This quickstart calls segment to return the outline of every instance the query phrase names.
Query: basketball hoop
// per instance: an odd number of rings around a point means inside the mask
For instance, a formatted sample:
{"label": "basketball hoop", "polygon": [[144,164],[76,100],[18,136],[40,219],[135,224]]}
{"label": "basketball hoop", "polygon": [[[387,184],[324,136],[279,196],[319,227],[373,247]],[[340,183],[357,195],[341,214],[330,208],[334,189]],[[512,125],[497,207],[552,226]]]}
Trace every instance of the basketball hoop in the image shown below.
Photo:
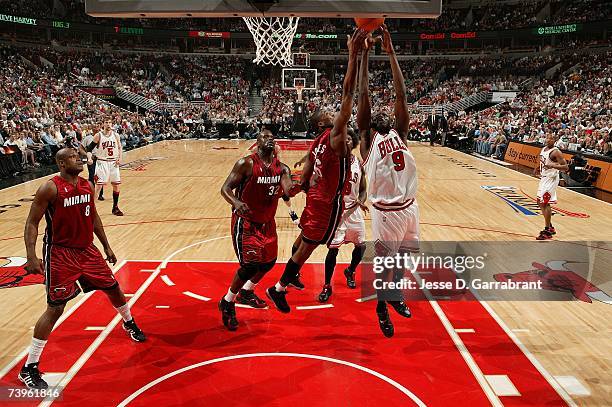
{"label": "basketball hoop", "polygon": [[292,43],[296,33],[299,21],[299,17],[242,17],[253,37],[256,47],[256,58],[252,61],[258,64],[262,63],[271,65],[292,66],[293,63],[291,49]]}

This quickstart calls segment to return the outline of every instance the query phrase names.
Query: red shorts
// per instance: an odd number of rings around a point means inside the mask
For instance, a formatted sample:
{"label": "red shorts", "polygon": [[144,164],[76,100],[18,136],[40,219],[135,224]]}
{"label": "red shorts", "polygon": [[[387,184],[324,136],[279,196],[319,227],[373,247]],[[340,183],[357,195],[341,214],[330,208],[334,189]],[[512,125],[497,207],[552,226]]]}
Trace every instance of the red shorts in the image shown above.
{"label": "red shorts", "polygon": [[106,290],[115,288],[118,284],[112,272],[100,252],[93,243],[88,247],[83,249],[62,247],[54,245],[46,246],[44,262],[46,278],[47,302],[51,305],[59,305],[64,304],[78,295],[81,291],[88,292],[94,290]]}
{"label": "red shorts", "polygon": [[308,243],[315,244],[330,244],[340,223],[343,211],[343,196],[340,195],[331,203],[311,199],[307,199],[306,205],[300,219],[300,227],[302,230],[302,239]]}
{"label": "red shorts", "polygon": [[277,257],[278,247],[278,243],[275,220],[269,222],[264,224],[253,223],[248,220],[233,214],[231,223],[233,246],[240,265],[251,264],[263,264],[275,261]]}

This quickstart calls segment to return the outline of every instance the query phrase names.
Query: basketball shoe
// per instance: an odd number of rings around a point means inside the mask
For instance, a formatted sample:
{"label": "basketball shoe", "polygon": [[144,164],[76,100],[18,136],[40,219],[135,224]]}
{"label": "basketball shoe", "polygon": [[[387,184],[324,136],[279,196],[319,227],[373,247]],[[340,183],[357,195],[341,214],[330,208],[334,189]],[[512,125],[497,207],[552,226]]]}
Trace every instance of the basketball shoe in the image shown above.
{"label": "basketball shoe", "polygon": [[29,365],[24,365],[18,375],[18,379],[25,384],[28,388],[35,389],[47,389],[48,385],[42,378],[42,374],[38,368],[38,363],[33,363]]}
{"label": "basketball shoe", "polygon": [[223,324],[229,329],[227,330],[233,331],[237,330],[238,326],[238,321],[236,317],[235,308],[235,302],[229,302],[222,298],[218,305],[219,310],[221,311]]}
{"label": "basketball shoe", "polygon": [[253,308],[264,308],[267,306],[266,302],[256,295],[253,290],[249,290],[241,289],[238,294],[236,298],[236,302],[245,305],[247,305]]}
{"label": "basketball shoe", "polygon": [[142,342],[146,341],[146,337],[142,330],[137,326],[133,318],[127,322],[123,322],[123,328],[133,341],[138,342]]}
{"label": "basketball shoe", "polygon": [[324,303],[328,301],[332,294],[332,288],[330,284],[325,284],[321,292],[318,297],[318,301],[322,303]]}

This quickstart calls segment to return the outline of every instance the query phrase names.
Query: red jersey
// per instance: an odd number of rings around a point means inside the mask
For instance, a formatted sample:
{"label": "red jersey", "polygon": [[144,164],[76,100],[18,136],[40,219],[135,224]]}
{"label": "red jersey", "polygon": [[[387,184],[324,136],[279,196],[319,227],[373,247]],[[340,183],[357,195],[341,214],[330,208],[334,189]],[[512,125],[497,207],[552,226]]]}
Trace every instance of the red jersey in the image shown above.
{"label": "red jersey", "polygon": [[57,188],[57,196],[54,202],[49,204],[45,215],[47,223],[44,242],[48,245],[55,245],[63,247],[85,249],[93,242],[93,236],[94,194],[88,180],[78,176],[76,187],[59,176],[55,176],[52,180]]}
{"label": "red jersey", "polygon": [[331,204],[337,199],[337,197],[343,195],[344,190],[349,179],[350,169],[350,160],[346,157],[341,157],[332,149],[330,133],[332,129],[325,129],[314,141],[310,150],[310,159],[314,166],[313,173],[310,180],[310,186],[307,195],[307,200],[320,201]]}
{"label": "red jersey", "polygon": [[251,176],[237,188],[237,195],[238,199],[247,204],[250,209],[249,213],[245,215],[236,214],[254,223],[263,224],[267,223],[273,220],[275,216],[279,199],[281,195],[281,178],[283,170],[281,163],[274,155],[269,166],[263,162],[259,155],[255,152],[250,157],[253,162],[253,168]]}

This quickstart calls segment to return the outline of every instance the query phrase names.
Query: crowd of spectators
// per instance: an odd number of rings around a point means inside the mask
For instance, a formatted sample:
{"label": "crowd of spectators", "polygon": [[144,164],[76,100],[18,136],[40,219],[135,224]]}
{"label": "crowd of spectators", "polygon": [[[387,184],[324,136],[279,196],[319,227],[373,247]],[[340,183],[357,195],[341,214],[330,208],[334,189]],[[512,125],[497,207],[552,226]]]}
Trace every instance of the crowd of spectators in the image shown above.
{"label": "crowd of spectators", "polygon": [[[501,1],[491,0],[486,3],[479,2],[471,5],[467,3],[456,4],[444,2],[441,16],[436,19],[386,19],[391,32],[406,31],[430,31],[434,32],[462,30],[493,30],[519,28],[543,23],[548,24],[560,24],[572,22],[583,22],[610,19],[612,12],[609,0],[579,0],[570,2],[562,1],[553,2],[549,9],[545,7],[549,2],[541,0],[531,1]],[[84,0],[0,0],[0,7],[5,13],[43,18],[55,17],[65,20],[108,25],[125,25],[125,20],[109,18],[93,18],[85,13]],[[130,19],[130,26],[135,26],[155,28],[243,32],[249,31],[241,18],[162,18],[148,19]],[[303,18],[300,23],[299,32],[350,32],[355,28],[352,19],[330,18]]]}

